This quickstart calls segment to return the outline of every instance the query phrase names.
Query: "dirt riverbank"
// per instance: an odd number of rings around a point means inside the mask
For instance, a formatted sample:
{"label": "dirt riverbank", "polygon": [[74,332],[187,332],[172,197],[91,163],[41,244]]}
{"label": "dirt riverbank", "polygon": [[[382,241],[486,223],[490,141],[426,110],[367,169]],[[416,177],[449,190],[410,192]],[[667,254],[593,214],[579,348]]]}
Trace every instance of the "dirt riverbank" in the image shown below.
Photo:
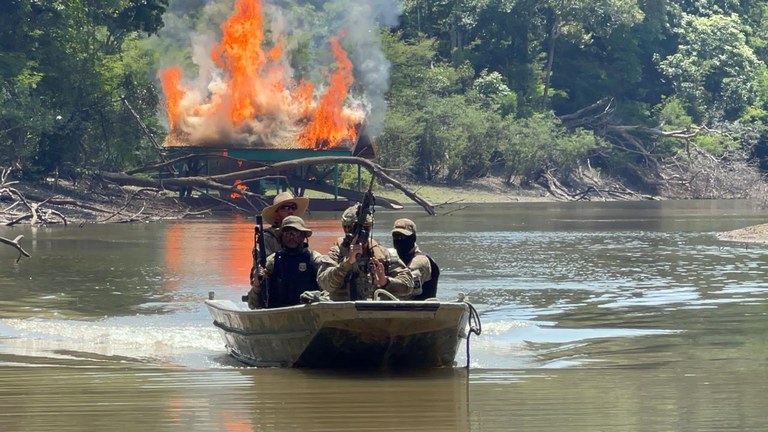
{"label": "dirt riverbank", "polygon": [[[201,217],[212,214],[211,210],[225,210],[255,212],[254,208],[245,202],[239,203],[216,198],[219,193],[213,193],[205,200],[207,208],[190,208],[189,202],[182,202],[176,192],[129,186],[118,186],[110,183],[97,181],[81,181],[77,184],[64,180],[45,183],[17,182],[0,189],[0,224],[29,223],[34,212],[38,224],[62,223],[66,220],[68,224],[131,222],[177,219],[193,216]],[[537,201],[556,201],[552,196],[547,196],[543,189],[526,190],[507,185],[500,179],[488,178],[458,187],[431,185],[409,184],[405,186],[436,207],[450,205],[465,205],[470,206],[474,204]],[[410,204],[411,200],[395,187],[379,187],[374,191],[377,196],[391,199],[404,204]],[[307,196],[311,198],[330,198],[330,195],[307,190]]]}
{"label": "dirt riverbank", "polygon": [[[190,217],[203,217],[212,213],[191,208],[178,200],[177,193],[83,182],[76,184],[61,180],[56,185],[20,183],[9,186],[26,197],[26,204],[13,204],[19,197],[5,191],[0,194],[0,223],[6,225],[29,213],[30,206],[39,211],[38,216],[46,219],[48,223],[62,223],[65,218],[69,224],[149,221]],[[435,206],[471,206],[475,204],[550,201],[558,201],[542,189],[523,189],[505,184],[500,178],[486,178],[458,187],[431,185],[408,184],[407,187]],[[720,240],[759,243],[768,243],[768,223],[746,227],[717,234]],[[376,191],[377,195],[406,203],[410,200],[395,188],[381,188]],[[30,223],[29,218],[15,223]]]}

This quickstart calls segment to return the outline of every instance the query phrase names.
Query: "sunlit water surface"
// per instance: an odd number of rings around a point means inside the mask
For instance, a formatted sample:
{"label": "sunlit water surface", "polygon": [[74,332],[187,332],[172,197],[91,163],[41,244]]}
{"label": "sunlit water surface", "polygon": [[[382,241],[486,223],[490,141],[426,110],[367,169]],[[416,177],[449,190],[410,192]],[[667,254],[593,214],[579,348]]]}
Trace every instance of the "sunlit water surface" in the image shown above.
{"label": "sunlit water surface", "polygon": [[[15,263],[16,251],[0,247],[0,431],[178,430],[193,431],[525,430],[531,431],[768,431],[764,407],[768,406],[768,287],[765,270],[768,246],[719,242],[716,232],[765,222],[768,213],[745,200],[623,203],[526,203],[443,209],[443,216],[428,217],[415,208],[397,212],[378,211],[374,235],[386,244],[393,219],[411,216],[419,227],[419,244],[441,264],[440,297],[450,300],[465,292],[481,314],[483,334],[470,340],[469,359],[462,345],[455,369],[394,374],[244,368],[229,357],[202,301],[213,291],[217,298],[237,300],[246,292],[254,221],[236,217],[172,223],[48,228],[0,228],[0,236],[10,238],[24,233],[23,245],[34,257]],[[340,233],[337,214],[316,213],[307,218],[314,231],[312,246],[323,253]]]}

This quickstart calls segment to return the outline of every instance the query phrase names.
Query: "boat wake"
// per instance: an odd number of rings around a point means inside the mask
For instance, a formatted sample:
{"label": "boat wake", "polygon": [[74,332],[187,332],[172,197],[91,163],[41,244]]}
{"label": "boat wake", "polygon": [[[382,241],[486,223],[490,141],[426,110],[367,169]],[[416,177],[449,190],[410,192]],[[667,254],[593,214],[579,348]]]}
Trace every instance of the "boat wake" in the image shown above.
{"label": "boat wake", "polygon": [[227,366],[226,362],[221,362],[219,358],[226,355],[219,333],[207,323],[192,322],[183,324],[163,322],[146,316],[111,318],[95,322],[66,320],[34,319],[0,319],[0,365],[30,365],[85,366],[126,365],[169,367],[208,367]]}

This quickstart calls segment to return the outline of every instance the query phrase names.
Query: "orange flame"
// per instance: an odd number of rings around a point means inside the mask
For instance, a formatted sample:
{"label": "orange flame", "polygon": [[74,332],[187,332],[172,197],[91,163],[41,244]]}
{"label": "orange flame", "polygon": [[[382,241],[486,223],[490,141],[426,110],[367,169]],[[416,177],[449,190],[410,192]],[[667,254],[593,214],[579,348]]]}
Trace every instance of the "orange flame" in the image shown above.
{"label": "orange flame", "polygon": [[256,108],[253,103],[258,91],[257,85],[260,81],[259,76],[267,60],[261,46],[263,42],[262,6],[259,0],[240,0],[235,5],[235,13],[222,25],[223,37],[221,43],[214,48],[211,54],[214,61],[223,69],[228,72],[228,88],[232,97],[230,111],[231,119],[236,126],[246,119],[254,117],[256,113]]}
{"label": "orange flame", "polygon": [[[236,179],[234,182],[235,187],[240,190],[244,191],[249,189],[249,188],[246,184],[242,183],[242,180]],[[230,194],[230,198],[235,199],[240,198],[242,197],[241,193],[233,192]]]}
{"label": "orange flame", "polygon": [[338,68],[331,78],[331,84],[328,90],[321,98],[312,120],[306,127],[299,140],[305,147],[322,149],[339,142],[345,138],[354,136],[356,132],[352,120],[344,112],[344,102],[354,81],[352,63],[341,46],[339,37],[332,37],[330,41],[332,49]]}
{"label": "orange flame", "polygon": [[159,74],[166,100],[166,107],[172,129],[192,126],[178,120],[191,116],[202,118],[217,118],[222,116],[228,120],[230,127],[242,132],[248,131],[244,124],[250,120],[288,117],[301,132],[297,135],[297,142],[306,148],[319,149],[336,146],[347,140],[354,142],[357,135],[357,126],[363,121],[362,113],[355,114],[344,105],[353,82],[353,65],[340,43],[340,37],[334,37],[330,41],[337,67],[330,80],[328,90],[318,101],[314,100],[315,85],[310,82],[289,80],[288,62],[285,58],[285,37],[281,35],[273,46],[265,51],[263,12],[261,0],[236,0],[234,13],[221,26],[223,36],[221,42],[212,49],[211,57],[224,73],[225,90],[209,96],[209,100],[194,106],[182,106],[181,102],[187,91],[181,86],[182,74],[179,67],[166,69]]}
{"label": "orange flame", "polygon": [[185,93],[181,86],[181,82],[183,75],[181,68],[177,66],[173,66],[159,72],[159,76],[162,84],[163,91],[166,96],[166,100],[165,104],[168,115],[170,127],[173,128],[178,120],[180,112],[180,105]]}

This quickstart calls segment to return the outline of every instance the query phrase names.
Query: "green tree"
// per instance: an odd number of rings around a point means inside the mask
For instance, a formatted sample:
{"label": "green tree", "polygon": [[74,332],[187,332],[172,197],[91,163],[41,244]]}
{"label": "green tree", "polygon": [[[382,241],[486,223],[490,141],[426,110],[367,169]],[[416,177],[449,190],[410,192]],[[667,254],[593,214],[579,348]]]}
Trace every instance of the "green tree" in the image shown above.
{"label": "green tree", "polygon": [[757,99],[756,85],[763,72],[764,64],[757,58],[753,50],[746,44],[746,40],[739,17],[734,15],[695,16],[684,14],[681,24],[677,31],[680,41],[677,51],[668,57],[658,59],[659,67],[672,82],[678,97],[685,101],[695,121],[735,120]]}
{"label": "green tree", "polygon": [[556,43],[561,36],[566,36],[585,45],[591,43],[593,36],[598,35],[607,36],[617,27],[621,25],[632,25],[638,23],[643,18],[643,14],[637,3],[637,0],[589,0],[545,0],[541,5],[543,12],[548,18],[548,44],[544,74],[544,88],[542,98],[542,105],[545,109],[548,104],[549,90],[555,57]]}
{"label": "green tree", "polygon": [[385,30],[382,34],[383,45],[387,56],[392,65],[390,76],[391,87],[388,96],[388,108],[384,129],[378,140],[378,160],[384,166],[401,168],[402,175],[413,176],[417,172],[416,161],[421,137],[425,126],[424,117],[421,112],[430,93],[427,83],[431,74],[430,70],[436,56],[436,40],[419,37],[413,40],[405,41],[402,33],[393,33]]}
{"label": "green tree", "polygon": [[[390,34],[384,38],[388,57],[392,63],[392,88],[388,99],[390,107],[384,132],[379,139],[379,159],[387,166],[404,168],[409,176],[420,180],[457,182],[488,174],[497,140],[490,137],[500,118],[495,112],[497,107],[490,109],[491,103],[500,104],[511,94],[501,78],[495,75],[489,78],[484,74],[480,82],[474,81],[474,71],[466,62],[456,67],[438,60],[436,53],[436,41],[419,37],[412,41],[398,40],[399,34]],[[472,94],[471,98],[466,95],[468,91]]]}
{"label": "green tree", "polygon": [[503,144],[500,150],[506,162],[505,167],[507,182],[511,182],[514,177],[519,177],[523,184],[534,181],[542,171],[547,170],[565,176],[584,162],[589,155],[601,149],[606,147],[606,143],[597,137],[591,132],[580,129],[570,132],[563,127],[557,119],[550,114],[539,114],[526,119],[508,120],[505,125],[508,138]]}
{"label": "green tree", "polygon": [[40,2],[29,0],[12,0],[1,5],[0,15],[15,36],[20,29],[23,35],[2,39],[0,61],[16,66],[4,70],[4,86],[0,95],[3,109],[0,113],[0,148],[12,150],[2,154],[3,162],[20,159],[28,174],[44,174],[52,170],[86,166],[103,167],[119,167],[137,157],[137,145],[142,139],[140,130],[125,109],[122,100],[123,96],[130,99],[140,113],[153,117],[157,99],[152,86],[150,68],[135,43],[142,35],[159,29],[167,0],[113,0],[102,2],[75,0]]}

